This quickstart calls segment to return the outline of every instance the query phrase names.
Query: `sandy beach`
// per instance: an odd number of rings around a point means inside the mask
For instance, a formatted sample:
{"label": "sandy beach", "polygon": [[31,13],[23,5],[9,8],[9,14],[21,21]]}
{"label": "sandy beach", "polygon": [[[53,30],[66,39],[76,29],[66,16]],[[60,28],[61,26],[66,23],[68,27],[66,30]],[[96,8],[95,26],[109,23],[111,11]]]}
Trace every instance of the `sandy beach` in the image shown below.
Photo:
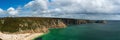
{"label": "sandy beach", "polygon": [[6,34],[0,33],[0,39],[5,40],[31,40],[39,36],[45,34],[43,33],[31,33],[19,34]]}

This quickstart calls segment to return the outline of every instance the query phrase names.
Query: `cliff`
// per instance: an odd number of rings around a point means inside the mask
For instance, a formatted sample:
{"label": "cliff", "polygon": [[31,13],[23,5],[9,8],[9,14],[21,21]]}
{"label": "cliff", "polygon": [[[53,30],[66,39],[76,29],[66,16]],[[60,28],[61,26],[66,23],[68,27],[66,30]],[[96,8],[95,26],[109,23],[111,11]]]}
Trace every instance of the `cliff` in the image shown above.
{"label": "cliff", "polygon": [[49,18],[35,17],[7,17],[3,18],[0,18],[0,31],[3,33],[37,33],[44,32],[48,32],[48,29],[51,28],[64,28],[68,25],[70,25],[75,24],[73,25],[81,24],[94,23],[107,23],[105,21],[99,20],[86,20],[74,19],[60,18]]}

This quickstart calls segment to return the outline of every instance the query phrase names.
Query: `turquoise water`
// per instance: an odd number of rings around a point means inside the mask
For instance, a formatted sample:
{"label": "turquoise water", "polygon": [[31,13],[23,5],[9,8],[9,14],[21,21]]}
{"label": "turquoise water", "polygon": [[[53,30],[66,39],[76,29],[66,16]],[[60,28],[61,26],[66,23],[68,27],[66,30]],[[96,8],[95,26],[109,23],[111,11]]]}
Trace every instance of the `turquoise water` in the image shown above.
{"label": "turquoise water", "polygon": [[89,24],[75,25],[70,25],[66,28],[56,29],[50,29],[50,32],[47,34],[41,37],[38,37],[40,38],[35,40],[120,40],[120,21],[111,21],[106,24]]}

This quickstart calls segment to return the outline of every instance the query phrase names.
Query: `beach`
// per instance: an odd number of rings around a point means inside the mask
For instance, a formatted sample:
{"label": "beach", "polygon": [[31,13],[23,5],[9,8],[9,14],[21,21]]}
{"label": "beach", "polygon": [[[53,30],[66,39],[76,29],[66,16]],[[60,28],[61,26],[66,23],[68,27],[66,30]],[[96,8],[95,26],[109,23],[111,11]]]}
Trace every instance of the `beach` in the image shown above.
{"label": "beach", "polygon": [[31,40],[39,36],[45,34],[43,33],[31,33],[19,34],[6,34],[0,33],[0,39],[5,40]]}

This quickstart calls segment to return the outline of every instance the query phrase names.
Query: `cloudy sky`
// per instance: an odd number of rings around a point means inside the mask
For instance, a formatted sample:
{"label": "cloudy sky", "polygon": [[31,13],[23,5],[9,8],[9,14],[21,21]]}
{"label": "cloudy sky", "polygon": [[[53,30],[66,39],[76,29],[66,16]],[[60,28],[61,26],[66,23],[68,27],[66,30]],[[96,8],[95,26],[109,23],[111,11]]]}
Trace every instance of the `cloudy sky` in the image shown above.
{"label": "cloudy sky", "polygon": [[0,17],[14,16],[17,17],[29,17],[27,16],[32,17],[32,16],[36,17],[54,17],[71,18],[82,19],[86,19],[101,20],[120,20],[120,0],[0,0]]}

